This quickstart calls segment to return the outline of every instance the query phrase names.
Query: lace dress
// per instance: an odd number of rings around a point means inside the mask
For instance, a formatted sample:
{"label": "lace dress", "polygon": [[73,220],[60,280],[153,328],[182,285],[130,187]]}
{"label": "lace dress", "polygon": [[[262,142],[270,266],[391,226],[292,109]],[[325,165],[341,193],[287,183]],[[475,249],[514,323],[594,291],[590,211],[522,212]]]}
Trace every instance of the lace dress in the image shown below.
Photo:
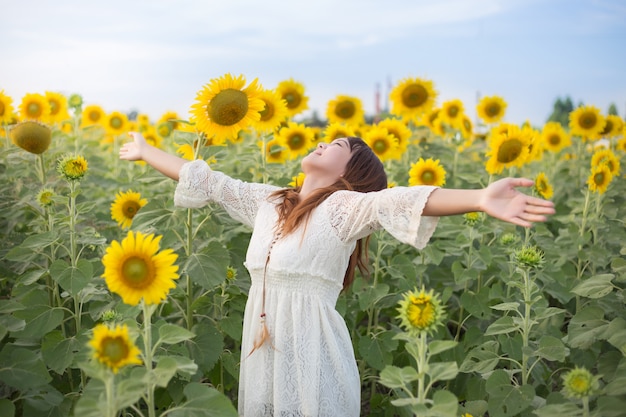
{"label": "lace dress", "polygon": [[[421,248],[425,246],[437,224],[437,217],[420,216],[433,187],[397,187],[371,193],[340,191],[334,193],[315,209],[306,227],[275,241],[276,202],[269,202],[267,196],[280,188],[274,186],[242,182],[210,169],[204,161],[199,160],[183,165],[175,194],[175,205],[194,209],[215,201],[235,219],[253,228],[245,263],[251,277],[251,285],[244,315],[238,408],[240,415],[246,417],[358,417],[360,413],[360,382],[351,340],[346,324],[335,308],[349,259],[357,240],[383,227],[400,241]],[[271,250],[265,278],[265,309],[271,344],[266,343],[248,357],[260,328],[265,263]]]}

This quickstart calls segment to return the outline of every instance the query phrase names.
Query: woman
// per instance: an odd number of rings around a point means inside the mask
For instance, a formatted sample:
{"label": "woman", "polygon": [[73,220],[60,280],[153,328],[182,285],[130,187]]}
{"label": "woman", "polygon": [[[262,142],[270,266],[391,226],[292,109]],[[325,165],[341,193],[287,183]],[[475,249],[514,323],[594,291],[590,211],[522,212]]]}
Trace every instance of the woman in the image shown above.
{"label": "woman", "polygon": [[120,159],[142,160],[165,175],[179,182],[175,192],[175,204],[184,207],[200,207],[212,202],[218,203],[235,219],[253,228],[245,263],[252,281],[244,316],[239,394],[239,414],[246,417],[357,417],[360,412],[360,381],[348,329],[334,307],[340,291],[351,282],[356,267],[364,268],[367,251],[367,237],[376,230],[384,229],[400,241],[421,249],[426,245],[436,226],[438,217],[481,210],[496,218],[526,227],[546,219],[546,215],[554,213],[553,203],[522,194],[514,188],[532,186],[533,180],[506,178],[479,190],[456,190],[425,186],[388,188],[383,165],[361,138],[339,138],[328,144],[321,144],[300,162],[306,179],[301,187],[290,190],[264,184],[245,183],[213,170],[202,160],[190,162],[149,145],[139,133],[131,132],[134,141],[121,146]]}

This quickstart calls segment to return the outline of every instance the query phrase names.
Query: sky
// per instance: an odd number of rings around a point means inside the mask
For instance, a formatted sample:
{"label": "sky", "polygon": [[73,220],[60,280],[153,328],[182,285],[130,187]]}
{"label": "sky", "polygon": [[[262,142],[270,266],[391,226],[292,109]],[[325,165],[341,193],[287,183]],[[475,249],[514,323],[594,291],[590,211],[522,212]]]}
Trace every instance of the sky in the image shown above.
{"label": "sky", "polygon": [[405,78],[419,78],[432,81],[437,94],[437,106],[450,99],[461,99],[468,115],[475,120],[478,97],[498,95],[508,103],[505,121],[541,126],[551,114],[556,99],[570,97],[575,104],[595,105],[605,115],[612,102],[624,118],[626,111],[626,0],[295,0],[285,1],[211,0],[115,0],[97,1],[75,0],[1,0],[3,13],[0,33],[0,90],[12,97],[16,108],[24,94],[51,91],[82,95],[85,104],[99,104],[105,111],[140,112],[155,120],[168,111],[176,111],[184,120],[202,87],[223,74],[243,75],[249,83],[256,78],[264,88],[275,88],[281,80],[293,79],[304,84],[310,108],[303,116],[316,111],[323,119],[328,101],[341,94],[359,98],[367,115],[374,113],[377,88],[382,108],[388,103],[389,90]]}

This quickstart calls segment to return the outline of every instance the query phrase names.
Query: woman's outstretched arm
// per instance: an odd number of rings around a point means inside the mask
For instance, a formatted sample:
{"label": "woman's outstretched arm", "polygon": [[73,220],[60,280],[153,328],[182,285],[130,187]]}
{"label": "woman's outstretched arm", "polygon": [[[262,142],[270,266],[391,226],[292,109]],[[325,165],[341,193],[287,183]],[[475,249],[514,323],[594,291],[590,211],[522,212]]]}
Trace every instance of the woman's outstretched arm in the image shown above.
{"label": "woman's outstretched arm", "polygon": [[547,216],[555,212],[553,202],[530,196],[518,191],[515,187],[531,187],[535,181],[523,178],[504,178],[491,184],[486,188],[474,190],[440,188],[432,192],[422,213],[427,216],[443,216],[459,214],[476,211],[481,211],[495,218],[521,226],[529,227],[535,222],[546,222]]}
{"label": "woman's outstretched arm", "polygon": [[120,148],[119,155],[120,159],[132,161],[142,160],[160,172],[168,177],[178,181],[181,167],[188,161],[184,159],[168,153],[147,143],[141,134],[136,132],[129,132],[129,135],[133,138],[133,142],[126,143]]}

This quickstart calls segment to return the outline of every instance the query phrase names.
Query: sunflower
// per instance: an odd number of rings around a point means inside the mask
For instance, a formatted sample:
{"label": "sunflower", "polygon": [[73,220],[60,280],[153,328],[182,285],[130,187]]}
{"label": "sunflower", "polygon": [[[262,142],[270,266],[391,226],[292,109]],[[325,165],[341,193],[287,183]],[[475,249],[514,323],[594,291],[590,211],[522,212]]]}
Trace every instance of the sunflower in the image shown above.
{"label": "sunflower", "polygon": [[380,127],[387,129],[388,133],[392,135],[397,139],[398,149],[398,154],[402,155],[406,152],[412,132],[402,120],[398,119],[391,118],[387,118],[380,121],[377,125]]}
{"label": "sunflower", "polygon": [[25,121],[17,124],[12,127],[9,134],[13,143],[17,146],[33,154],[40,154],[46,151],[49,147],[51,143],[52,132],[48,126],[36,121]]}
{"label": "sunflower", "polygon": [[437,108],[433,108],[422,115],[420,124],[427,127],[432,130],[434,130],[436,121],[439,119],[439,114],[441,110],[441,109]]}
{"label": "sunflower", "polygon": [[468,116],[464,114],[462,118],[461,127],[460,126],[461,135],[466,139],[471,142],[473,139],[473,124],[471,120]]}
{"label": "sunflower", "polygon": [[41,207],[49,207],[53,205],[54,201],[53,199],[55,195],[54,191],[50,188],[46,187],[46,188],[41,189],[38,194],[36,199],[38,203]]}
{"label": "sunflower", "polygon": [[553,187],[549,182],[544,172],[540,172],[535,179],[534,187],[538,194],[542,196],[544,199],[548,199],[552,198],[553,194]]}
{"label": "sunflower", "polygon": [[504,99],[498,96],[484,96],[479,102],[476,107],[477,113],[480,118],[487,124],[493,124],[499,122],[504,116],[507,106],[507,104]]}
{"label": "sunflower", "polygon": [[110,291],[119,294],[125,304],[137,305],[142,298],[145,304],[158,304],[166,298],[170,290],[175,287],[174,281],[180,277],[177,273],[178,266],[174,264],[178,256],[170,249],[166,249],[159,252],[159,243],[162,237],[153,234],[145,235],[139,232],[135,233],[129,231],[127,237],[120,243],[114,240],[107,249],[102,261],[104,266],[103,276]]}
{"label": "sunflower", "polygon": [[536,130],[529,125],[524,125],[522,128],[522,132],[530,137],[529,153],[528,158],[526,162],[538,161],[542,159],[543,154],[544,150],[543,144],[540,132]]}
{"label": "sunflower", "polygon": [[576,368],[568,372],[562,377],[563,381],[563,392],[566,397],[571,398],[576,398],[580,399],[594,395],[599,391],[599,377],[591,374],[592,373],[585,368],[574,367]]}
{"label": "sunflower", "polygon": [[281,128],[276,136],[276,138],[286,145],[288,149],[290,159],[294,159],[301,155],[305,155],[313,145],[314,141],[314,134],[311,128],[308,127],[303,124],[292,122],[288,122],[286,127]]}
{"label": "sunflower", "polygon": [[557,153],[563,149],[568,147],[572,144],[570,135],[565,130],[561,124],[557,122],[552,121],[545,124],[541,132],[541,141],[545,149],[554,153]]}
{"label": "sunflower", "polygon": [[104,125],[106,130],[108,134],[116,136],[128,132],[128,119],[127,115],[118,111],[113,111],[105,118]]}
{"label": "sunflower", "polygon": [[342,138],[349,137],[357,135],[353,127],[342,123],[334,122],[327,125],[323,132],[323,136],[325,141],[329,142],[329,143],[338,138]]}
{"label": "sunflower", "polygon": [[88,164],[84,157],[80,155],[68,154],[58,160],[57,165],[57,170],[66,180],[71,181],[79,180],[83,178],[86,173],[88,168]]}
{"label": "sunflower", "polygon": [[620,116],[614,115],[607,115],[605,119],[606,123],[601,133],[602,137],[612,138],[620,135],[624,126],[624,121]]}
{"label": "sunflower", "polygon": [[104,126],[106,114],[102,107],[98,105],[88,105],[83,109],[81,123],[81,127],[85,127],[89,126],[98,125]]}
{"label": "sunflower", "polygon": [[587,183],[591,191],[601,194],[605,193],[611,181],[613,176],[608,165],[606,164],[602,164],[592,167],[590,176],[588,178]]}
{"label": "sunflower", "polygon": [[295,188],[297,187],[301,187],[303,184],[304,180],[306,176],[303,172],[299,172],[297,176],[292,177],[292,180],[288,185]]}
{"label": "sunflower", "polygon": [[162,144],[162,138],[158,133],[155,127],[151,125],[148,125],[142,133],[147,143],[157,148],[160,148]]}
{"label": "sunflower", "polygon": [[620,161],[618,157],[609,149],[601,149],[594,152],[591,159],[591,166],[594,167],[598,166],[602,164],[606,164],[609,168],[611,175],[616,176],[620,175]]}
{"label": "sunflower", "polygon": [[70,117],[68,110],[68,103],[67,99],[64,95],[59,93],[46,91],[45,96],[49,104],[50,108],[50,113],[48,119],[49,123],[62,122],[69,119]]}
{"label": "sunflower", "polygon": [[[488,173],[493,174],[501,173],[504,168],[509,168],[513,166],[520,167],[527,162],[530,152],[530,148],[533,138],[531,130],[525,129],[521,129],[514,125],[506,125],[506,131],[497,133],[491,137],[488,150],[486,156],[489,158],[486,164],[486,169]],[[495,130],[491,133],[499,131]]]}
{"label": "sunflower", "polygon": [[438,295],[434,294],[433,289],[428,292],[422,287],[420,291],[415,290],[406,292],[399,304],[398,311],[401,322],[401,326],[408,332],[412,334],[418,334],[423,332],[430,333],[434,333],[437,327],[444,325],[445,312]]}
{"label": "sunflower", "polygon": [[293,77],[287,80],[281,81],[276,88],[276,90],[281,97],[286,101],[288,116],[292,117],[308,109],[308,103],[309,97],[305,95],[305,88],[303,84],[294,80]]}
{"label": "sunflower", "polygon": [[217,144],[223,144],[227,138],[235,138],[240,130],[260,121],[260,113],[264,107],[264,102],[259,97],[261,87],[258,83],[258,79],[254,79],[246,88],[246,78],[242,74],[235,78],[228,72],[221,77],[213,79],[196,94],[196,101],[191,108],[191,121],[195,123],[197,129],[205,134],[209,140]]}
{"label": "sunflower", "polygon": [[359,125],[364,123],[364,112],[361,100],[358,98],[345,95],[339,95],[334,99],[329,101],[327,105],[326,115],[329,123],[345,123],[351,125]]}
{"label": "sunflower", "polygon": [[605,126],[606,122],[599,109],[593,106],[581,106],[574,110],[569,115],[569,126],[572,134],[580,136],[586,139],[598,139]]}
{"label": "sunflower", "polygon": [[378,126],[373,126],[365,135],[363,139],[378,157],[382,161],[393,159],[399,159],[400,155],[398,151],[398,141],[395,136],[388,132],[386,128]]}
{"label": "sunflower", "polygon": [[462,126],[464,113],[464,107],[462,102],[458,99],[453,99],[443,103],[439,116],[443,122],[447,124],[453,128],[460,130]]}
{"label": "sunflower", "polygon": [[256,124],[256,129],[260,132],[264,133],[271,132],[277,129],[288,117],[287,103],[275,90],[262,90],[259,97],[263,102],[264,106],[260,113],[260,119]]}
{"label": "sunflower", "polygon": [[180,121],[179,123],[180,118],[177,112],[173,111],[167,111],[161,115],[157,122],[157,124],[163,123],[167,123],[171,125],[172,130],[176,130],[179,129]]}
{"label": "sunflower", "polygon": [[445,184],[446,171],[440,164],[439,160],[434,160],[431,158],[425,160],[421,158],[415,163],[411,164],[411,168],[409,172],[409,186],[426,185],[438,186],[439,187]]}
{"label": "sunflower", "polygon": [[50,115],[50,105],[46,97],[40,94],[33,93],[29,93],[24,95],[19,107],[20,115],[20,120],[28,120],[47,121]]}
{"label": "sunflower", "polygon": [[120,368],[129,365],[140,365],[142,362],[139,357],[141,353],[135,344],[130,339],[127,325],[117,325],[112,328],[104,324],[98,324],[93,331],[93,336],[89,343],[93,350],[93,358],[110,368],[114,373],[118,372]]}
{"label": "sunflower", "polygon": [[0,125],[5,124],[10,124],[13,118],[14,109],[13,106],[13,99],[9,96],[4,94],[4,90],[0,90]]}
{"label": "sunflower", "polygon": [[[275,137],[265,142],[265,158],[267,163],[282,164],[290,158],[290,153],[289,148],[281,137]],[[259,141],[258,145],[262,150],[263,145],[263,141]]]}
{"label": "sunflower", "polygon": [[626,132],[623,137],[616,142],[615,148],[618,152],[619,151],[626,153]]}
{"label": "sunflower", "polygon": [[142,199],[140,193],[134,192],[131,190],[124,192],[118,192],[115,200],[112,204],[110,210],[113,221],[114,220],[124,229],[130,228],[133,219],[139,210],[141,208],[147,204],[147,199]]}
{"label": "sunflower", "polygon": [[424,113],[430,111],[434,104],[437,94],[434,89],[432,81],[418,78],[405,78],[398,83],[392,90],[389,97],[392,103],[391,113],[402,117],[406,119],[414,119],[419,117]]}

